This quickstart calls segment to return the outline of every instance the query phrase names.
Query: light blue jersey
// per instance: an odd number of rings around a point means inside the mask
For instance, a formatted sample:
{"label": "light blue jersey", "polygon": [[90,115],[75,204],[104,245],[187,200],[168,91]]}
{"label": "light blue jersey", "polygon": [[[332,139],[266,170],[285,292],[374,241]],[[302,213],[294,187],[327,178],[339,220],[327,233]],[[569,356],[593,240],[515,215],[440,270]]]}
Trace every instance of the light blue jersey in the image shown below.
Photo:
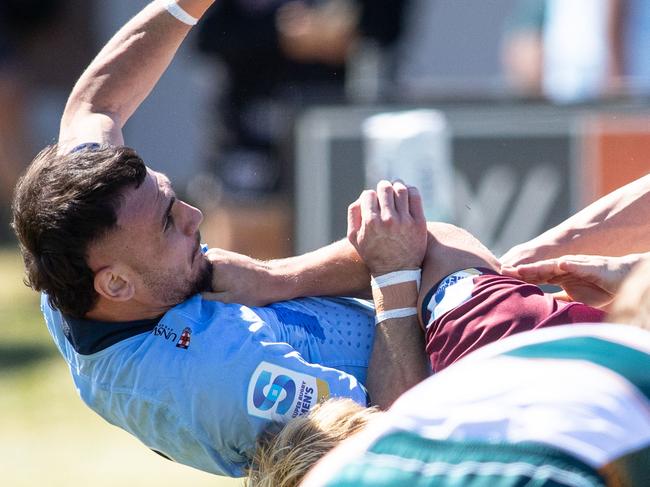
{"label": "light blue jersey", "polygon": [[243,476],[258,435],[274,422],[284,422],[306,412],[320,400],[333,396],[348,397],[363,405],[367,404],[367,395],[363,386],[374,334],[373,308],[366,302],[350,299],[306,298],[255,308],[204,300],[198,295],[171,309],[161,319],[124,323],[101,323],[65,317],[49,305],[47,296],[43,295],[42,308],[48,328],[70,368],[75,385],[85,403],[109,422],[131,433],[152,449],[176,461],[212,473],[233,476]]}

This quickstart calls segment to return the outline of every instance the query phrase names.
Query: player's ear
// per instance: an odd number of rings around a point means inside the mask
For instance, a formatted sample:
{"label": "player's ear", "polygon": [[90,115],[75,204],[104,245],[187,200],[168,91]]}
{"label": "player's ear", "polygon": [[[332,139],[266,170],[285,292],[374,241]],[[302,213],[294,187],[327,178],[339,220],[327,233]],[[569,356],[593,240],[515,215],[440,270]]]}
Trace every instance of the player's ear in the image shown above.
{"label": "player's ear", "polygon": [[116,301],[127,301],[132,298],[135,292],[135,287],[127,272],[122,271],[118,265],[111,265],[103,268],[96,272],[94,278],[94,287],[97,293],[109,300]]}

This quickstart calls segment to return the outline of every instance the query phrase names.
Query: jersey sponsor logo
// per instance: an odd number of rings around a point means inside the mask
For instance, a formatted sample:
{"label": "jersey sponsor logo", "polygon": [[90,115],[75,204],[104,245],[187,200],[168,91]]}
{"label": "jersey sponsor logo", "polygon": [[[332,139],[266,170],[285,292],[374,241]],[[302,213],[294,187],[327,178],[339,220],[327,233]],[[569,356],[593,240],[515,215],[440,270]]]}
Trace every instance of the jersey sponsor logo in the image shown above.
{"label": "jersey sponsor logo", "polygon": [[[287,413],[295,398],[296,388],[295,382],[288,375],[279,375],[275,377],[271,383],[272,373],[263,369],[256,382],[253,392],[253,403],[256,408],[262,411],[267,411],[277,404],[276,410],[277,414],[283,415]],[[278,400],[283,391],[285,392],[284,399]],[[267,392],[264,392],[269,384],[271,385]]]}
{"label": "jersey sponsor logo", "polygon": [[254,416],[275,421],[297,417],[306,413],[319,402],[329,397],[329,387],[326,382],[318,378],[266,362],[261,362],[253,374],[249,383],[247,405],[248,413]]}

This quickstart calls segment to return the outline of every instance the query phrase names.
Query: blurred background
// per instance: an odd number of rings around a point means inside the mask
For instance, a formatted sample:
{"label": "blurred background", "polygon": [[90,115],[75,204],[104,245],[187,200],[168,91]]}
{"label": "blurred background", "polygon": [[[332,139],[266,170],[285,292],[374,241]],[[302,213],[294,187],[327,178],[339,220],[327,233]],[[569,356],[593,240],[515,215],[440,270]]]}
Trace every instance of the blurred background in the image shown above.
{"label": "blurred background", "polygon": [[[198,25],[153,93],[125,128],[125,137],[153,168],[167,172],[180,194],[204,210],[203,238],[210,244],[266,259],[308,251],[345,236],[345,208],[361,191],[383,178],[401,178],[422,188],[428,218],[450,221],[469,229],[498,254],[556,224],[578,208],[650,170],[650,0],[287,0],[219,0]],[[140,0],[0,0],[0,340],[0,469],[7,486],[136,485],[240,485],[237,481],[222,480],[162,460],[122,432],[104,423],[82,405],[39,317],[37,296],[22,285],[22,266],[9,225],[11,195],[17,178],[41,147],[56,141],[59,118],[72,85],[96,52],[122,24],[148,2]]]}

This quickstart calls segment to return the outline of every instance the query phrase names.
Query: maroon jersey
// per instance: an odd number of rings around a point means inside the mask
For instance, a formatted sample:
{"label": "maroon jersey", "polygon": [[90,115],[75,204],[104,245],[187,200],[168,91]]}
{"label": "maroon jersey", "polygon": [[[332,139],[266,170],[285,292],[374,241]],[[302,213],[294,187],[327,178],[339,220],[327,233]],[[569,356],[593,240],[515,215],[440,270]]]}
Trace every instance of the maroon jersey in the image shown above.
{"label": "maroon jersey", "polygon": [[576,302],[566,302],[555,299],[552,295],[544,293],[540,287],[509,277],[503,276],[490,269],[469,269],[449,275],[430,291],[423,304],[423,320],[427,324],[426,337],[426,351],[429,355],[433,371],[438,372],[478,348],[517,333],[545,327],[574,323],[601,322],[604,317],[604,311]]}

